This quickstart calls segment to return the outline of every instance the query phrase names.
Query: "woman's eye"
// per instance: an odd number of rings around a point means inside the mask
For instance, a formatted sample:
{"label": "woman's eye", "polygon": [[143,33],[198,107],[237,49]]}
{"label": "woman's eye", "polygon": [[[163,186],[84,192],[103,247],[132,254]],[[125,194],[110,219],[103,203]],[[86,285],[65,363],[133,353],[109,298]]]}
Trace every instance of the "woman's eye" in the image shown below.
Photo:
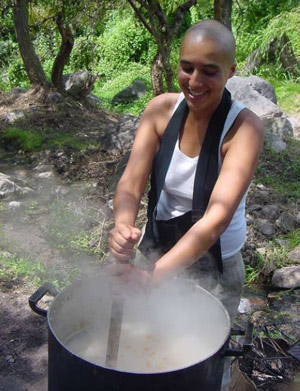
{"label": "woman's eye", "polygon": [[204,71],[204,74],[208,76],[214,76],[218,73],[215,71],[211,71],[208,70]]}
{"label": "woman's eye", "polygon": [[187,67],[189,68],[182,68],[185,73],[192,73],[194,69],[191,67]]}

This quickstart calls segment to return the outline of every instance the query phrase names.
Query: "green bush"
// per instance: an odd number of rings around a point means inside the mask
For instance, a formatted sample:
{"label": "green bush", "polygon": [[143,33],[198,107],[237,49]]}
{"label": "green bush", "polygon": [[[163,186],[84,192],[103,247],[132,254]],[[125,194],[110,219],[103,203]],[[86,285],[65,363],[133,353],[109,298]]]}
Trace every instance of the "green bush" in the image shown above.
{"label": "green bush", "polygon": [[2,140],[3,146],[9,149],[20,149],[25,152],[31,152],[36,151],[41,149],[43,138],[41,135],[28,131],[16,128],[11,128],[6,131],[2,136]]}

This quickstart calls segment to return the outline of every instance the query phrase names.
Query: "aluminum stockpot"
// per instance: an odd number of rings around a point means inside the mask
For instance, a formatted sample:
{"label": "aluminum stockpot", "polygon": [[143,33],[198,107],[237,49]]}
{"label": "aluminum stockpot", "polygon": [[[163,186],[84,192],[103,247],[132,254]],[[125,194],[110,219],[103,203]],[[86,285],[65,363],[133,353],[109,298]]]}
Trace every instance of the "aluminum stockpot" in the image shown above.
{"label": "aluminum stockpot", "polygon": [[[227,311],[219,300],[202,288],[182,279],[175,279],[150,293],[126,298],[125,303],[118,357],[118,363],[116,369],[106,367],[105,361],[112,302],[107,275],[101,273],[98,277],[75,282],[58,294],[51,284],[45,284],[29,298],[30,307],[37,313],[48,318],[48,391],[141,391],[157,391],[163,389],[167,391],[220,391],[224,361],[230,335],[230,320]],[[55,296],[47,311],[40,308],[37,303],[47,292]]]}

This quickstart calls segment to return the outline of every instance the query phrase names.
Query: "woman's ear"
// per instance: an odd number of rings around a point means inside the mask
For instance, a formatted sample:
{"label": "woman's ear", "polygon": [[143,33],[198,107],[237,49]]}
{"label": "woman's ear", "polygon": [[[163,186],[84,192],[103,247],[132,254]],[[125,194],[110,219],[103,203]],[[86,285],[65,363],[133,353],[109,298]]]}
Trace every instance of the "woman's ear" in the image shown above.
{"label": "woman's ear", "polygon": [[234,61],[231,66],[230,69],[229,74],[229,78],[233,77],[235,75],[236,69],[236,62]]}

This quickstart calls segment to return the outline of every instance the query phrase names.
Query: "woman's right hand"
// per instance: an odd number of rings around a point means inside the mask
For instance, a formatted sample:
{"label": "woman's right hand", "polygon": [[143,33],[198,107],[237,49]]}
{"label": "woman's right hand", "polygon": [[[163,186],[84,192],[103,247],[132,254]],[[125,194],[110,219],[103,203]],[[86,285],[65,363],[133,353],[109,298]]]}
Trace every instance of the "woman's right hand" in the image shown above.
{"label": "woman's right hand", "polygon": [[140,239],[141,235],[141,230],[137,228],[127,224],[121,223],[117,223],[114,228],[110,232],[109,239],[108,244],[109,242],[109,248],[110,252],[115,259],[121,262],[127,262],[133,257],[135,244],[137,244]]}

